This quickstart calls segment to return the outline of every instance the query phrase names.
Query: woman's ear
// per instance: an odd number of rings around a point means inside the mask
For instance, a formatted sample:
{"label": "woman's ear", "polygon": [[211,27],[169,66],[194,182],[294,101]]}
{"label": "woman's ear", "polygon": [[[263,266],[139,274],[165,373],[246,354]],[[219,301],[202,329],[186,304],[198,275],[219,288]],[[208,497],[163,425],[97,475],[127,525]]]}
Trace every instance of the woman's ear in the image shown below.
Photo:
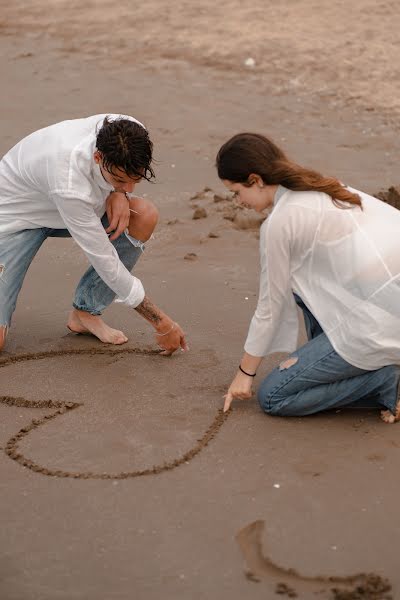
{"label": "woman's ear", "polygon": [[101,154],[97,149],[94,153],[94,159],[97,164],[99,164],[101,160]]}
{"label": "woman's ear", "polygon": [[252,173],[251,173],[248,178],[248,181],[249,185],[253,185],[256,184],[259,188],[263,188],[264,186],[264,182],[262,178],[258,174]]}

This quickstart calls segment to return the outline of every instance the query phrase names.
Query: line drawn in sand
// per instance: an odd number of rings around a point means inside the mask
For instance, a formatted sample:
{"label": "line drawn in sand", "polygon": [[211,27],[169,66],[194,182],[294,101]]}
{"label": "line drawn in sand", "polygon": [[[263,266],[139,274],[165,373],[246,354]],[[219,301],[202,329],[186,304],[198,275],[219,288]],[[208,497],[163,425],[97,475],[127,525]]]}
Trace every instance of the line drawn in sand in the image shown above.
{"label": "line drawn in sand", "polygon": [[[117,473],[73,472],[53,469],[42,466],[24,456],[18,447],[21,440],[26,437],[34,430],[44,425],[59,416],[82,407],[84,403],[74,402],[66,402],[50,400],[31,401],[21,397],[0,396],[0,403],[5,405],[32,408],[52,408],[57,410],[38,419],[34,419],[27,425],[23,427],[9,439],[5,446],[4,451],[11,459],[34,472],[48,476],[61,478],[118,480],[150,475],[156,475],[176,468],[188,462],[204,449],[220,429],[229,414],[223,413],[222,409],[218,410],[216,415],[210,425],[192,448],[179,457],[168,462],[145,469],[132,471],[126,471]],[[16,363],[55,357],[82,355],[108,355],[114,357],[126,354],[153,355],[160,354],[155,350],[142,350],[134,348],[111,349],[103,348],[90,349],[74,349],[33,353],[10,356],[0,360],[0,368]]]}
{"label": "line drawn in sand", "polygon": [[[285,568],[274,563],[269,557],[264,555],[262,545],[262,535],[265,525],[264,520],[257,520],[242,528],[235,536],[247,566],[246,577],[251,581],[259,583],[262,579],[272,581],[277,579],[284,580],[277,583],[274,593],[294,598],[300,595],[292,586],[309,583],[308,591],[319,592],[328,592],[333,600],[393,600],[391,593],[391,586],[388,580],[371,573],[362,573],[350,576],[327,576],[323,575],[309,576],[301,574],[293,568]],[[331,587],[326,590],[327,585],[336,585],[346,586],[345,588]],[[321,584],[326,584],[323,590]]]}

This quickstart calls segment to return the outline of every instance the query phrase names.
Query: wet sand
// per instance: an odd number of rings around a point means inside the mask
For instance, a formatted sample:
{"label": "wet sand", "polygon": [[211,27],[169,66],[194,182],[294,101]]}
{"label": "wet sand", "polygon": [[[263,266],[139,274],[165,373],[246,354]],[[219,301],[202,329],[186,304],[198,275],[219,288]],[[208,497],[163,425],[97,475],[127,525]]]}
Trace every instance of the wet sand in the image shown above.
{"label": "wet sand", "polygon": [[[381,599],[400,594],[398,567],[399,528],[395,525],[399,495],[395,474],[400,456],[399,429],[380,423],[377,413],[344,411],[302,419],[267,418],[254,403],[235,403],[225,423],[218,421],[225,388],[235,371],[257,295],[258,225],[246,211],[232,211],[212,167],[219,144],[241,129],[268,133],[300,162],[334,174],[349,184],[372,193],[399,184],[397,102],[394,77],[397,9],[393,3],[353,3],[351,45],[344,2],[320,11],[311,1],[289,5],[268,11],[268,25],[260,26],[261,3],[255,3],[255,12],[232,0],[220,8],[201,2],[199,12],[189,5],[149,3],[137,10],[136,23],[125,2],[117,10],[102,4],[80,6],[60,0],[52,13],[41,0],[28,3],[18,1],[3,11],[0,32],[3,91],[0,100],[2,125],[1,154],[28,132],[59,120],[108,111],[130,113],[146,123],[155,142],[157,184],[138,187],[155,201],[161,212],[160,226],[136,268],[149,296],[185,327],[192,350],[167,358],[157,356],[151,328],[133,311],[114,304],[105,315],[110,324],[126,331],[130,342],[122,349],[106,349],[93,338],[72,335],[64,328],[74,287],[87,262],[71,240],[49,240],[41,249],[28,274],[19,301],[6,353],[0,359],[0,409],[1,527],[0,597],[5,600],[113,600],[175,598],[275,598],[294,589],[300,598],[335,597],[332,583],[311,581],[317,576],[345,578],[364,572],[389,581],[391,593],[378,586],[363,597]],[[235,535],[256,520],[266,522],[259,541],[270,561],[282,569],[253,579]],[[345,64],[353,68],[352,91],[347,90],[346,78],[337,76]],[[279,362],[280,355],[266,359],[257,380]],[[289,26],[301,18],[301,27],[292,45]],[[253,55],[257,67],[247,69],[242,62]],[[355,46],[365,39],[375,39],[356,54]],[[300,581],[284,578],[289,569],[300,575]],[[294,73],[304,73],[305,80],[293,84]],[[147,476],[117,477],[145,472]]]}

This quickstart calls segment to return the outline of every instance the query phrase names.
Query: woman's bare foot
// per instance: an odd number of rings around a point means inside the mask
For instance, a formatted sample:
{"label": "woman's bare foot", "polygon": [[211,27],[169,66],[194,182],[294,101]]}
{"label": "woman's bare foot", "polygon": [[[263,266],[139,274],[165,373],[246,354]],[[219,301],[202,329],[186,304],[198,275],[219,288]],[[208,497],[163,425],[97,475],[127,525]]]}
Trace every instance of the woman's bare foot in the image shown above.
{"label": "woman's bare foot", "polygon": [[128,338],[121,331],[113,329],[103,322],[100,316],[92,315],[87,312],[73,309],[69,317],[67,325],[68,329],[75,333],[89,333],[95,336],[104,343],[119,345],[128,341]]}
{"label": "woman's bare foot", "polygon": [[394,416],[390,410],[382,410],[381,413],[381,419],[385,422],[391,424],[392,424],[400,420],[400,402],[398,402],[396,410],[396,414]]}

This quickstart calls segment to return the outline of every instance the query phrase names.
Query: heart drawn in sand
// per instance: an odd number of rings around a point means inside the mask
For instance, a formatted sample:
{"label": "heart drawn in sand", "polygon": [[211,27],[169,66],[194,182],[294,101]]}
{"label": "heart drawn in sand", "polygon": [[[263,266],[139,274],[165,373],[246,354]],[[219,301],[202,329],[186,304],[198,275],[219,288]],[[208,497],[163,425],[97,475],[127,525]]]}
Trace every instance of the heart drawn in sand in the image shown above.
{"label": "heart drawn in sand", "polygon": [[[154,475],[177,468],[181,465],[187,463],[203,450],[220,429],[228,415],[219,410],[211,423],[203,434],[197,440],[194,446],[177,458],[149,468],[114,473],[100,472],[78,472],[47,468],[26,457],[19,449],[20,442],[36,429],[43,427],[56,418],[69,412],[77,410],[84,404],[77,402],[46,400],[33,401],[20,397],[2,395],[0,399],[0,403],[11,406],[41,409],[45,408],[56,409],[51,412],[39,418],[34,419],[9,439],[5,447],[5,453],[13,460],[34,472],[47,476],[80,479],[101,479],[110,480],[125,479],[149,475]],[[73,349],[17,355],[5,358],[0,360],[0,368],[17,363],[56,357],[91,355],[108,355],[113,357],[130,354],[143,355],[157,355],[158,351],[151,351],[132,348],[113,349],[103,348],[93,349]]]}

